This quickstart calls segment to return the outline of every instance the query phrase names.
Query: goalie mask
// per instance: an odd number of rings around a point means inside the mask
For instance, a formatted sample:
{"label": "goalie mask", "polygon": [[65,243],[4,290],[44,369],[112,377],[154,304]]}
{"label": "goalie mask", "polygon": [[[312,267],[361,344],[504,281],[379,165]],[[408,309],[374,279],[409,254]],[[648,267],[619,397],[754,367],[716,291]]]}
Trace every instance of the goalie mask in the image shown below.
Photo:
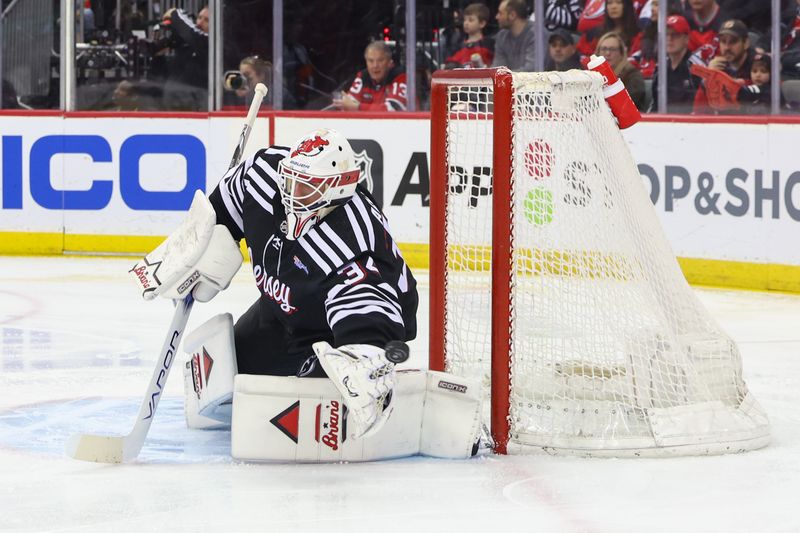
{"label": "goalie mask", "polygon": [[337,131],[328,129],[318,129],[304,136],[291,149],[289,155],[278,164],[282,180],[281,191],[282,202],[285,207],[287,222],[287,239],[296,240],[336,207],[345,203],[353,196],[358,182],[360,171],[355,162],[353,151],[346,138]]}

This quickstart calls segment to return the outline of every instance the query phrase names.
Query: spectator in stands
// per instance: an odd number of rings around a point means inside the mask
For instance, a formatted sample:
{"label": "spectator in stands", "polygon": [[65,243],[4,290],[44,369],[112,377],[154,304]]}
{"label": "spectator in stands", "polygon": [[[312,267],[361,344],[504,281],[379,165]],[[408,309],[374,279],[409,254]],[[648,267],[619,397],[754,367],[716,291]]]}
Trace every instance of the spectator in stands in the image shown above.
{"label": "spectator in stands", "polygon": [[800,79],[800,0],[795,0],[795,4],[791,9],[787,9],[785,19],[789,32],[784,41],[782,48],[781,59],[782,75],[784,79],[796,80]]}
{"label": "spectator in stands", "polygon": [[138,94],[135,84],[127,80],[121,80],[114,90],[112,96],[112,100],[113,110],[118,111],[135,111],[139,110]]}
{"label": "spectator in stands", "polygon": [[[728,18],[733,18],[741,20],[747,25],[750,31],[755,31],[763,34],[769,31],[771,24],[771,15],[770,2],[762,0],[718,0],[721,8],[727,15]],[[754,45],[757,43],[750,43]]]}
{"label": "spectator in stands", "polygon": [[296,21],[288,25],[288,31],[284,40],[283,53],[283,63],[284,86],[283,105],[284,109],[299,108],[305,108],[311,96],[310,92],[315,90],[314,70],[308,48],[302,43],[304,28],[302,22]]}
{"label": "spectator in stands", "polygon": [[[605,20],[606,4],[606,0],[585,0],[585,5],[578,20],[577,29],[579,33],[584,34],[596,29],[603,24]],[[634,9],[638,17],[648,3],[647,0],[633,0]],[[605,32],[598,30],[594,35],[600,35]],[[682,0],[673,0],[677,2]]]}
{"label": "spectator in stands", "polygon": [[[629,58],[630,62],[639,69],[645,79],[651,79],[654,75],[657,64],[658,38],[657,27],[659,8],[659,0],[649,0],[641,12],[638,21],[640,27],[644,28],[642,31],[641,46],[640,50],[633,52]],[[679,0],[665,0],[667,3],[667,16],[680,15],[683,13],[683,8]]]}
{"label": "spectator in stands", "polygon": [[[95,21],[95,16],[91,6],[90,0],[76,0],[76,11],[80,12],[80,7],[82,4],[83,18],[83,33],[81,37],[81,42],[88,40],[87,37],[91,35],[96,28]],[[80,18],[79,14],[76,14],[76,36],[80,28]]]}
{"label": "spectator in stands", "polygon": [[[657,18],[659,7],[659,0],[647,0],[640,10],[638,10],[638,23],[640,28],[645,29],[657,23]],[[667,15],[669,16],[675,14],[683,15],[684,10],[684,0],[665,0],[667,4]]]}
{"label": "spectator in stands", "polygon": [[725,12],[715,0],[688,0],[688,7],[685,12],[685,16],[691,28],[689,48],[693,52],[699,48],[706,45],[713,46],[721,26],[723,22],[731,18]]}
{"label": "spectator in stands", "polygon": [[[742,112],[749,114],[769,114],[771,111],[771,57],[766,54],[756,54],[753,58],[751,65],[750,77],[751,83],[744,85],[738,94],[738,100],[742,105]],[[783,97],[781,100],[781,107],[783,107]]]}
{"label": "spectator in stands", "polygon": [[528,72],[535,70],[535,51],[534,28],[533,22],[528,19],[525,0],[503,0],[499,6],[496,18],[501,29],[496,36],[495,45],[495,54],[492,66],[505,66],[514,71]]}
{"label": "spectator in stands", "polygon": [[642,74],[645,79],[651,79],[654,74],[657,62],[657,49],[658,37],[657,28],[659,0],[649,0],[645,6],[638,20],[639,26],[643,28],[640,49],[631,53],[629,60]]}
{"label": "spectator in stands", "polygon": [[454,68],[469,67],[482,68],[492,64],[494,53],[494,42],[492,38],[483,35],[483,30],[489,21],[490,13],[489,9],[485,4],[479,3],[468,4],[464,11],[463,31],[466,35],[466,39],[462,44],[461,48],[445,60],[445,68]]}
{"label": "spectator in stands", "polygon": [[172,37],[168,45],[171,55],[167,70],[167,77],[164,89],[165,107],[172,110],[191,111],[204,110],[208,108],[207,86],[208,82],[208,45],[209,11],[205,6],[198,13],[194,22],[183,9],[172,8],[163,14],[163,24],[170,25]]}
{"label": "spectator in stands", "polygon": [[[771,111],[770,73],[771,67],[771,59],[766,55],[756,54],[753,59],[750,74],[753,82],[747,83],[740,79],[735,79],[723,71],[704,67],[693,66],[691,70],[697,70],[703,80],[703,84],[708,97],[708,106],[716,113],[729,113],[765,114]],[[780,107],[786,107],[783,96],[780,102]]]}
{"label": "spectator in stands", "polygon": [[[96,8],[101,6],[102,2],[95,2],[95,17],[98,22],[97,27],[100,28],[110,29],[116,26],[117,11],[113,6],[119,7],[120,11],[120,29],[123,35],[129,35],[132,30],[146,30],[148,26],[146,2],[140,6],[141,2],[133,1],[127,1],[119,2],[113,1],[111,2],[106,2],[108,9],[102,8],[98,10]],[[109,13],[109,17],[105,20],[105,25],[102,24],[103,17],[99,15],[104,12]]]}
{"label": "spectator in stands", "polygon": [[[672,15],[667,18],[666,48],[667,56],[667,110],[671,113],[683,113],[687,114],[691,112],[695,96],[700,86],[700,78],[691,74],[690,67],[692,55],[688,48],[690,29],[689,24],[683,16],[677,15]],[[653,78],[653,103],[657,106],[658,96],[658,71]]]}
{"label": "spectator in stands", "polygon": [[365,59],[367,68],[358,72],[348,92],[342,92],[333,99],[332,105],[337,109],[348,111],[401,111],[407,108],[406,83],[406,76],[405,71],[394,63],[391,47],[382,41],[373,41],[365,48]]}
{"label": "spectator in stands", "polygon": [[719,52],[708,64],[709,68],[724,71],[735,79],[749,82],[753,55],[750,49],[749,34],[747,26],[739,20],[732,19],[724,22],[718,32]]}
{"label": "spectator in stands", "polygon": [[640,49],[641,39],[641,32],[638,28],[636,10],[632,0],[606,0],[604,20],[602,24],[582,35],[577,47],[578,51],[587,58],[594,52],[598,44],[598,36],[613,32],[622,38],[629,54],[633,54]]}
{"label": "spectator in stands", "polygon": [[596,50],[596,54],[605,57],[617,76],[624,84],[637,108],[641,111],[645,111],[644,107],[646,102],[645,86],[643,78],[641,74],[627,59],[627,49],[623,37],[617,33],[611,32],[604,35],[599,38]]}
{"label": "spectator in stands", "polygon": [[573,35],[565,29],[558,28],[553,30],[548,39],[549,49],[549,56],[545,64],[545,71],[566,71],[572,69],[581,69],[582,67],[579,55],[576,50]]}
{"label": "spectator in stands", "polygon": [[[743,85],[751,83],[750,76],[753,54],[750,48],[748,29],[744,23],[735,19],[724,21],[718,32],[719,52],[707,63],[710,69],[721,71]],[[694,113],[707,113],[711,111],[705,87],[702,83],[695,97]]]}
{"label": "spectator in stands", "polygon": [[[272,63],[261,58],[258,56],[255,55],[246,57],[240,61],[239,70],[247,83],[235,90],[236,96],[243,100],[244,106],[248,109],[255,93],[255,87],[258,83],[262,83],[271,89],[271,75]],[[266,103],[272,102],[270,98]],[[269,92],[267,98],[269,98]]]}
{"label": "spectator in stands", "polygon": [[563,29],[570,31],[576,31],[579,18],[583,12],[584,0],[547,0],[545,8],[545,25],[548,30]]}
{"label": "spectator in stands", "polygon": [[445,58],[449,57],[460,49],[465,39],[463,32],[463,14],[461,9],[452,9],[452,18],[448,20],[447,24],[439,29],[439,43],[442,53],[441,57]]}

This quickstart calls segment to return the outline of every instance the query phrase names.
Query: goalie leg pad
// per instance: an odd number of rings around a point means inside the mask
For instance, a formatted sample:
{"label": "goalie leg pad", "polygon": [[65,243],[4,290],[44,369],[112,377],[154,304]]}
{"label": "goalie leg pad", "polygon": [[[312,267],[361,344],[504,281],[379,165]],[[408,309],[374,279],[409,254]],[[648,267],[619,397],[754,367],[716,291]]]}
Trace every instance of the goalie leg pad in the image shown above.
{"label": "goalie leg pad", "polygon": [[237,371],[233,331],[233,320],[231,314],[225,313],[211,318],[189,335],[184,342],[184,350],[190,355],[184,371],[185,397],[185,409],[187,424],[190,428],[205,428],[218,427],[230,424],[234,377]]}
{"label": "goalie leg pad", "polygon": [[426,393],[420,447],[420,454],[434,457],[458,459],[472,457],[477,451],[480,437],[482,406],[482,389],[477,381],[442,372],[427,371]]}
{"label": "goalie leg pad", "polygon": [[345,461],[360,462],[411,456],[419,452],[426,378],[426,372],[411,370],[397,372],[393,413],[377,432],[361,438],[352,438],[349,434],[348,422],[350,414],[333,382],[326,378],[302,378],[238,374],[235,378],[231,438],[231,454],[235,459],[249,461],[324,463]]}
{"label": "goalie leg pad", "polygon": [[239,374],[235,377],[231,439],[231,453],[235,459],[247,461],[304,462],[322,463],[347,461],[356,462],[397,458],[420,454],[441,458],[462,459],[474,456],[480,433],[482,392],[478,382],[440,372],[426,372],[418,370],[403,370],[396,373],[392,414],[379,430],[360,438],[351,438],[348,427],[350,415],[341,395],[332,381],[326,378],[298,378]]}

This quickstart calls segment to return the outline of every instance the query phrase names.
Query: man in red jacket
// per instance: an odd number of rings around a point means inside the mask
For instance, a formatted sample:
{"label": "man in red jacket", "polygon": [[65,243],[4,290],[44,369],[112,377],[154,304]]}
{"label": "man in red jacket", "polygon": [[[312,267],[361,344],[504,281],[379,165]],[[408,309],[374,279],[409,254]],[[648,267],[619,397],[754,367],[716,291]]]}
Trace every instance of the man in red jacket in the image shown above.
{"label": "man in red jacket", "polygon": [[404,70],[394,64],[391,48],[382,41],[374,41],[365,48],[365,59],[367,68],[358,72],[348,92],[342,93],[333,99],[333,106],[339,109],[347,111],[404,111],[407,105],[406,84],[406,75]]}

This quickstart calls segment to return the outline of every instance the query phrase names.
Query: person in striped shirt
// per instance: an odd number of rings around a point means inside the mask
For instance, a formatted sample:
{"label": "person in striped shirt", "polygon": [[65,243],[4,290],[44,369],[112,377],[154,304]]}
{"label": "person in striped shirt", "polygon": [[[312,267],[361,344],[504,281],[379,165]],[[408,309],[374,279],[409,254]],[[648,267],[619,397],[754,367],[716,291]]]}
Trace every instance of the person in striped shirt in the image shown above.
{"label": "person in striped shirt", "polygon": [[293,147],[273,146],[260,151],[226,173],[209,197],[219,223],[225,226],[236,241],[246,239],[254,280],[261,295],[233,326],[238,373],[286,376],[325,376],[311,345],[324,340],[333,350],[344,345],[355,346],[368,357],[379,359],[388,341],[407,341],[415,338],[418,300],[415,280],[389,230],[387,219],[371,193],[359,181],[359,170],[347,138],[334,130],[320,129],[303,136]]}

